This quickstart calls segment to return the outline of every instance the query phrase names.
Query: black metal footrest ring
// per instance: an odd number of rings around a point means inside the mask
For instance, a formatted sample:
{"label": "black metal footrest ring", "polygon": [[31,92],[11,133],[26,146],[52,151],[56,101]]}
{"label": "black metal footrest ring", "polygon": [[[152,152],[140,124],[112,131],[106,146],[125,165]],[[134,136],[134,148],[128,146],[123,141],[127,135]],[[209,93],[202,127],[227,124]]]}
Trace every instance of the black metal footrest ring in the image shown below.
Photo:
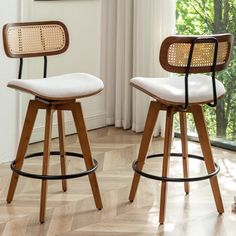
{"label": "black metal footrest ring", "polygon": [[[46,180],[51,180],[70,179],[77,178],[85,176],[95,172],[98,166],[98,162],[94,159],[93,158],[94,167],[88,170],[81,172],[72,174],[62,175],[44,175],[34,174],[27,172],[22,171],[16,168],[14,160],[11,164],[11,167],[12,171],[13,171],[19,175],[30,178]],[[43,152],[36,152],[38,153],[34,153],[25,156],[25,159],[36,157],[43,156]],[[81,158],[83,158],[83,155],[78,153],[70,152],[66,152],[66,156],[71,156]],[[54,155],[60,156],[60,152],[58,151],[53,151],[49,153],[51,154],[49,155]]]}
{"label": "black metal footrest ring", "polygon": [[[221,168],[217,165],[219,164],[214,163],[215,167],[216,168],[214,172],[210,173],[207,175],[196,177],[181,178],[165,177],[154,175],[147,173],[138,169],[137,166],[137,161],[134,161],[132,165],[134,171],[144,177],[156,180],[170,182],[193,182],[198,181],[205,180],[217,175],[219,173],[220,169]],[[197,159],[203,161],[204,161],[204,158],[201,156],[190,154],[188,154],[188,158]],[[149,159],[157,157],[163,157],[163,153],[161,154],[155,154],[147,156],[147,159]],[[182,153],[171,153],[170,156],[178,157],[182,157]]]}

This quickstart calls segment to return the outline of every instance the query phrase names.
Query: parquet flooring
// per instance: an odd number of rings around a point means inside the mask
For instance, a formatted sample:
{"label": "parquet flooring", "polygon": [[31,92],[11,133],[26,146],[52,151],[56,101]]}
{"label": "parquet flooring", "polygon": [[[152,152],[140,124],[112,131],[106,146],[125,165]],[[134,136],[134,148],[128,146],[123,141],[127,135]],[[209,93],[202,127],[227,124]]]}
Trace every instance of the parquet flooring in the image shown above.
{"label": "parquet flooring", "polygon": [[[214,156],[221,168],[219,179],[225,210],[225,214],[218,216],[208,180],[190,184],[190,194],[185,196],[183,183],[170,183],[168,193],[166,222],[163,226],[158,225],[160,189],[160,183],[142,177],[135,201],[131,204],[127,201],[133,175],[131,164],[136,157],[141,137],[141,134],[136,134],[131,131],[126,131],[112,127],[109,127],[89,132],[89,137],[94,158],[98,160],[99,164],[97,174],[104,207],[102,211],[96,210],[87,177],[72,180],[68,180],[68,191],[63,193],[60,181],[49,181],[46,221],[42,226],[38,221],[40,193],[40,181],[21,177],[17,189],[14,200],[11,205],[6,204],[5,199],[10,178],[10,173],[9,163],[0,165],[0,235],[19,236],[55,235],[66,236],[157,236],[184,236],[188,235],[195,236],[236,236],[236,213],[231,211],[231,205],[236,194],[236,153],[214,148]],[[41,158],[34,158],[25,162],[24,170],[41,173]],[[170,172],[171,176],[182,176],[182,163],[180,158],[172,158]],[[161,172],[161,158],[147,161],[144,169],[157,174]],[[75,158],[68,158],[68,169],[71,173],[84,169],[83,161]],[[197,175],[205,173],[205,167],[196,160],[190,160],[190,174]],[[76,136],[70,136],[66,138],[68,151],[81,151]],[[161,152],[164,141],[160,138],[154,138],[150,147],[149,153]],[[58,157],[51,157],[50,164],[50,173],[60,173],[60,165]],[[190,143],[189,149],[192,154],[201,154],[198,143]],[[29,146],[29,153],[42,150],[42,144],[38,143]],[[179,152],[181,147],[179,139],[174,139],[172,151]],[[55,138],[52,142],[53,151],[57,149],[58,142]]]}

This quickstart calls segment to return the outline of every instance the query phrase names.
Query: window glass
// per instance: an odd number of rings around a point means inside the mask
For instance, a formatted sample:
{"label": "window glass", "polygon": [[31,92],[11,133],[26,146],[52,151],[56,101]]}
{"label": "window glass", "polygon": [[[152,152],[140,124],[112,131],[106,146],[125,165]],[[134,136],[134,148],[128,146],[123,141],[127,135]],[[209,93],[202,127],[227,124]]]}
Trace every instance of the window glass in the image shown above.
{"label": "window glass", "polygon": [[[192,35],[190,34],[196,35],[224,33],[232,33],[236,39],[236,0],[176,0],[176,14],[177,18],[176,25],[176,30],[177,34]],[[236,43],[235,45],[232,60],[228,68],[221,72],[217,73],[217,79],[223,82],[227,92],[224,99],[219,100],[216,108],[205,106],[204,107],[208,129],[212,140],[215,140],[223,144],[228,143],[236,147]],[[188,128],[189,134],[194,136],[195,132],[195,129],[192,116],[188,118]],[[178,126],[176,121],[176,130],[179,132]]]}

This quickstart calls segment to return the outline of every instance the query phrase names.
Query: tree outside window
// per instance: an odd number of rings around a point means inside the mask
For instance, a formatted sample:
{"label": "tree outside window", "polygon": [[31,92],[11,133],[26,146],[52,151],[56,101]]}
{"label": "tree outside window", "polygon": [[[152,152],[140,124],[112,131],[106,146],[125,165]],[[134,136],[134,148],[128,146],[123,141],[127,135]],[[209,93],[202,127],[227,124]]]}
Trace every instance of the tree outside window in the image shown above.
{"label": "tree outside window", "polygon": [[[177,34],[191,35],[205,35],[223,33],[229,33],[233,34],[236,40],[236,0],[177,0],[176,4],[177,14],[177,19],[176,28]],[[217,73],[217,77],[224,85],[227,92],[225,98],[218,101],[218,106],[214,109],[207,107],[209,106],[204,106],[208,128],[212,138],[216,137],[234,141],[236,146],[236,43],[235,45],[232,60],[228,68],[222,72]],[[188,125],[190,133],[194,131],[193,119],[190,117]]]}

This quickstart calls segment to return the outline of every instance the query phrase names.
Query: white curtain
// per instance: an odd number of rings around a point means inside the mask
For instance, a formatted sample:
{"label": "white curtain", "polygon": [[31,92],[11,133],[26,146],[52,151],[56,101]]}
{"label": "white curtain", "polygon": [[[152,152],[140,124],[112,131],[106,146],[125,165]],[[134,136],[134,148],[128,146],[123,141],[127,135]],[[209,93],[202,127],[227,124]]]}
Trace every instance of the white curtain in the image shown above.
{"label": "white curtain", "polygon": [[[106,85],[106,121],[107,125],[115,124],[116,127],[122,127],[126,129],[132,128],[134,131],[139,132],[143,131],[150,100],[150,97],[132,88],[129,84],[129,80],[134,76],[152,77],[169,76],[162,68],[159,63],[159,51],[161,43],[165,37],[174,33],[175,25],[175,0],[102,0],[102,40],[101,73]],[[156,134],[162,133],[164,121],[163,115],[160,115],[156,128]]]}

